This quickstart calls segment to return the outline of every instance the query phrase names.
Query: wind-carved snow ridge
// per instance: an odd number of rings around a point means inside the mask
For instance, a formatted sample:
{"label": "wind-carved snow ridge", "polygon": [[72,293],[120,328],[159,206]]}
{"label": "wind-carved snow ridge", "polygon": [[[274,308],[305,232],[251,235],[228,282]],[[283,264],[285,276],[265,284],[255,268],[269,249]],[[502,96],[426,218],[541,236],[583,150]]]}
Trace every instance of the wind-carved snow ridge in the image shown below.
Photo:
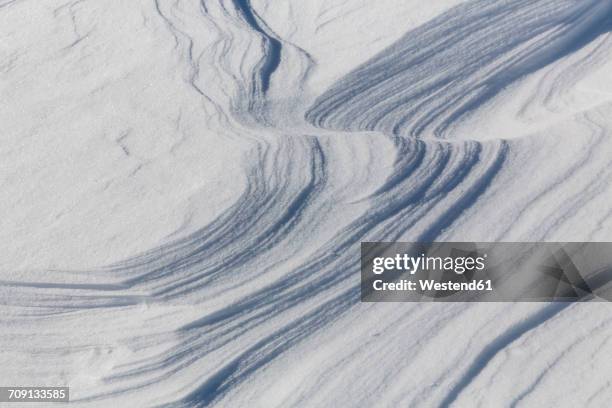
{"label": "wind-carved snow ridge", "polygon": [[608,0],[568,1],[482,1],[467,2],[448,11],[413,31],[339,81],[320,97],[306,115],[307,120],[321,127],[337,129],[358,129],[379,130],[388,134],[402,136],[421,136],[428,132],[439,137],[452,138],[449,129],[455,121],[483,104],[513,82],[581,48],[612,28],[612,2]]}
{"label": "wind-carved snow ridge", "polygon": [[[156,0],[157,10],[177,37],[177,43],[186,42],[187,55],[194,68],[194,72],[191,81],[203,96],[232,107],[235,112],[234,119],[251,124],[255,121],[265,125],[269,122],[270,99],[275,99],[270,95],[273,76],[283,75],[276,72],[282,61],[291,68],[291,78],[285,77],[280,85],[280,93],[284,99],[291,98],[291,93],[299,91],[302,83],[312,63],[308,54],[298,47],[279,38],[266,24],[252,7],[250,0],[204,0],[187,4],[178,4],[162,3]],[[208,65],[211,57],[215,63],[214,67],[200,66],[205,59]],[[221,95],[210,90],[220,85]],[[197,25],[203,25],[207,28],[203,30]],[[216,97],[221,96],[223,99],[217,101]]]}
{"label": "wind-carved snow ridge", "polygon": [[259,78],[252,81],[256,85],[256,89],[265,94],[269,88],[271,76],[280,64],[282,45],[280,41],[268,33],[269,29],[265,30],[262,27],[265,23],[261,21],[259,17],[254,13],[249,0],[235,0],[235,7],[239,10],[242,17],[247,24],[254,30],[261,33],[265,46],[260,66],[257,70],[259,73]]}
{"label": "wind-carved snow ridge", "polygon": [[[182,182],[185,187],[167,192],[185,219],[171,236],[162,235],[160,244],[100,268],[66,271],[64,267],[2,279],[1,344],[0,377],[27,383],[71,386],[72,405],[79,406],[357,406],[493,406],[557,400],[566,363],[582,358],[591,332],[598,331],[590,363],[608,374],[611,328],[606,307],[584,308],[572,305],[496,304],[359,304],[359,245],[361,241],[508,240],[604,240],[610,237],[612,88],[606,89],[597,73],[612,57],[612,0],[500,0],[448,1],[437,16],[395,27],[367,27],[380,33],[382,44],[352,50],[361,59],[322,90],[317,88],[322,73],[333,68],[335,43],[318,39],[332,29],[339,40],[351,36],[351,16],[404,10],[407,15],[427,14],[422,2],[214,0],[161,0],[99,3],[75,0],[39,2],[35,12],[53,15],[49,37],[65,20],[70,26],[57,49],[32,62],[27,52],[7,52],[6,76],[14,83],[27,83],[45,71],[39,67],[45,59],[60,67],[78,67],[56,89],[52,80],[32,87],[69,93],[58,112],[27,99],[8,113],[26,112],[34,123],[32,129],[20,123],[12,141],[19,157],[42,127],[52,135],[76,129],[74,139],[98,126],[114,137],[97,145],[123,172],[104,181],[103,188],[89,187],[95,206],[104,206],[108,190],[119,184],[116,196],[135,191],[135,200],[156,204],[147,191]],[[586,388],[573,394],[573,405],[595,405],[611,396],[607,377],[588,372],[572,381]],[[108,242],[130,242],[121,231],[139,227],[144,240],[147,226],[172,215],[167,205],[138,224],[97,223],[83,241],[108,232]],[[84,201],[71,196],[69,205],[45,224],[50,230],[67,222],[71,233],[95,211],[61,218]],[[0,1],[0,16],[6,10],[30,17],[27,1]],[[151,141],[171,137],[167,145],[146,150]],[[122,202],[112,202],[107,212],[120,213]],[[6,92],[14,99],[24,91],[16,86]],[[17,184],[22,183],[23,165],[15,170]]]}

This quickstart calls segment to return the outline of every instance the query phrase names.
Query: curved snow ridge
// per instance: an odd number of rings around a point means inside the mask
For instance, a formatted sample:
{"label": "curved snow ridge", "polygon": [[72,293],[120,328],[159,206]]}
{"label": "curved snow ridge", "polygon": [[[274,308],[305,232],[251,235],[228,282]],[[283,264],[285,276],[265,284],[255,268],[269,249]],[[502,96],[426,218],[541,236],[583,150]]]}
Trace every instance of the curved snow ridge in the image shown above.
{"label": "curved snow ridge", "polygon": [[[205,380],[189,380],[191,391],[180,399],[185,406],[211,404],[245,382],[270,361],[346,313],[358,301],[358,286],[353,277],[358,275],[359,241],[393,238],[411,231],[425,239],[436,235],[467,205],[479,195],[503,161],[505,148],[492,143],[490,148],[470,141],[463,146],[439,145],[430,150],[422,141],[412,141],[403,149],[424,149],[417,159],[401,168],[404,177],[376,194],[371,211],[337,232],[333,239],[319,248],[300,265],[293,268],[283,267],[281,263],[290,261],[282,252],[284,243],[297,238],[311,218],[299,219],[299,205],[294,213],[285,215],[274,212],[269,219],[262,219],[263,215],[249,213],[220,219],[216,226],[162,250],[163,257],[147,256],[141,259],[141,265],[123,266],[122,272],[132,274],[135,269],[145,272],[127,282],[132,290],[150,294],[141,301],[151,307],[168,304],[205,304],[212,298],[222,296],[224,301],[210,311],[205,306],[191,313],[190,321],[175,329],[170,342],[166,335],[141,346],[141,353],[150,355],[149,359],[126,362],[109,373],[105,381],[113,385],[113,393],[130,393],[158,384],[180,383],[190,378],[189,371],[206,372]],[[293,192],[297,203],[308,198],[316,202],[316,188],[311,187],[323,160],[313,140],[310,175],[302,192]],[[84,400],[94,401],[109,397],[102,390]],[[156,348],[169,343],[172,351],[155,352]],[[243,203],[257,203],[256,197],[249,197]],[[63,308],[62,299],[56,297],[56,307]],[[259,218],[259,223],[249,224],[251,218]],[[281,275],[273,272],[278,268],[285,272]],[[233,233],[220,233],[228,227]],[[257,279],[268,283],[257,285]]]}
{"label": "curved snow ridge", "polygon": [[432,135],[445,138],[454,137],[447,130],[456,122],[517,80],[581,48],[612,28],[612,0],[590,0],[577,2],[572,0],[526,0],[493,2],[485,0],[475,0],[455,7],[411,32],[336,83],[316,100],[306,115],[306,119],[317,126],[333,129],[364,130],[378,130],[390,135],[403,136],[417,136]]}
{"label": "curved snow ridge", "polygon": [[[166,321],[167,305],[201,305],[172,324],[160,326],[161,333],[149,336],[147,342],[132,334],[126,341],[139,351],[105,374],[103,381],[109,385],[76,399],[83,401],[103,401],[110,397],[138,393],[163,384],[169,390],[180,384],[190,383],[188,394],[180,397],[168,391],[167,397],[174,395],[187,406],[212,404],[245,382],[270,361],[349,311],[358,302],[358,286],[353,277],[358,275],[359,241],[392,238],[411,232],[426,239],[434,236],[478,196],[503,162],[505,147],[492,143],[483,145],[473,142],[429,146],[418,139],[402,143],[402,151],[415,159],[396,165],[397,176],[373,196],[370,211],[349,224],[294,268],[281,265],[290,261],[286,244],[297,239],[310,246],[317,245],[300,236],[312,221],[313,214],[304,219],[304,208],[318,207],[317,200],[329,200],[319,193],[325,184],[325,153],[316,139],[300,139],[309,149],[295,149],[296,154],[309,153],[305,158],[311,165],[296,174],[296,156],[289,155],[288,169],[278,166],[287,157],[266,152],[261,155],[274,162],[276,166],[254,165],[255,169],[272,169],[273,174],[263,178],[257,171],[244,198],[224,217],[190,237],[117,267],[117,273],[133,276],[122,285],[141,296],[134,304],[107,304],[106,310],[96,311],[99,294],[73,289],[70,293],[54,290],[45,304],[49,310],[78,310],[92,320],[101,319],[100,314],[113,313],[118,320],[127,320],[143,306]],[[282,199],[284,193],[291,198],[286,207],[294,211],[277,213],[266,198]],[[66,327],[67,319],[63,313],[57,316],[48,313],[47,318],[54,322],[54,333]],[[218,306],[209,309],[206,305],[211,298],[221,298]],[[192,378],[190,372],[207,373],[204,379]],[[277,184],[286,187],[270,192],[265,189]],[[304,186],[300,189],[286,188],[299,184]],[[39,301],[47,295],[38,291]],[[135,358],[147,354],[147,359]]]}

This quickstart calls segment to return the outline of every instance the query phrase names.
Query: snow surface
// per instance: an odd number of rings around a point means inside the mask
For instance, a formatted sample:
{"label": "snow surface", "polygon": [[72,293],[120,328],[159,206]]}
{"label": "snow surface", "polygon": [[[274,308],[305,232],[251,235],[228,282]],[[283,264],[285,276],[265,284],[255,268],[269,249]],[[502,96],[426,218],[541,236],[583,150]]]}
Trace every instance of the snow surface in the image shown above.
{"label": "snow surface", "polygon": [[0,214],[0,385],[70,385],[73,406],[185,407],[394,406],[606,406],[612,398],[612,315],[608,304],[359,304],[359,242],[376,240],[571,241],[612,241],[612,0],[379,0],[103,0],[0,0]]}

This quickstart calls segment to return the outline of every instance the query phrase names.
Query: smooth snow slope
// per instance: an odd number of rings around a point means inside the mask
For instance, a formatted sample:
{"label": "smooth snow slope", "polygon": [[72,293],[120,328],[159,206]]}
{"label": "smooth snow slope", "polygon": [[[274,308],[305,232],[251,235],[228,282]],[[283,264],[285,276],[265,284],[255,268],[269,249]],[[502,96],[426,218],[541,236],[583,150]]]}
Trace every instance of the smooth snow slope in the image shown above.
{"label": "smooth snow slope", "polygon": [[612,0],[397,1],[133,0],[0,0],[0,86],[2,90],[0,165],[1,244],[0,385],[69,385],[74,406],[280,406],[604,406],[610,399],[612,316],[607,304],[359,304],[359,242],[372,240],[605,241],[612,239],[612,36]]}

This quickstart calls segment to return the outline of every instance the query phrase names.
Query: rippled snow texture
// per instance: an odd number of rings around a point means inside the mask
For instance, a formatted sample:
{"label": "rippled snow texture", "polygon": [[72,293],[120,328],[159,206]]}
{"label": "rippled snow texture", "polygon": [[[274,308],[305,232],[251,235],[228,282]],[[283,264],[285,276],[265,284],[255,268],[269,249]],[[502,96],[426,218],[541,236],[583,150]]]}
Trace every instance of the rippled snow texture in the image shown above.
{"label": "rippled snow texture", "polygon": [[612,309],[605,304],[359,304],[359,242],[379,240],[568,241],[612,241],[612,0],[379,0],[0,0],[0,213],[0,293],[0,385],[70,385],[73,406],[179,407],[400,406],[606,406],[612,398]]}

